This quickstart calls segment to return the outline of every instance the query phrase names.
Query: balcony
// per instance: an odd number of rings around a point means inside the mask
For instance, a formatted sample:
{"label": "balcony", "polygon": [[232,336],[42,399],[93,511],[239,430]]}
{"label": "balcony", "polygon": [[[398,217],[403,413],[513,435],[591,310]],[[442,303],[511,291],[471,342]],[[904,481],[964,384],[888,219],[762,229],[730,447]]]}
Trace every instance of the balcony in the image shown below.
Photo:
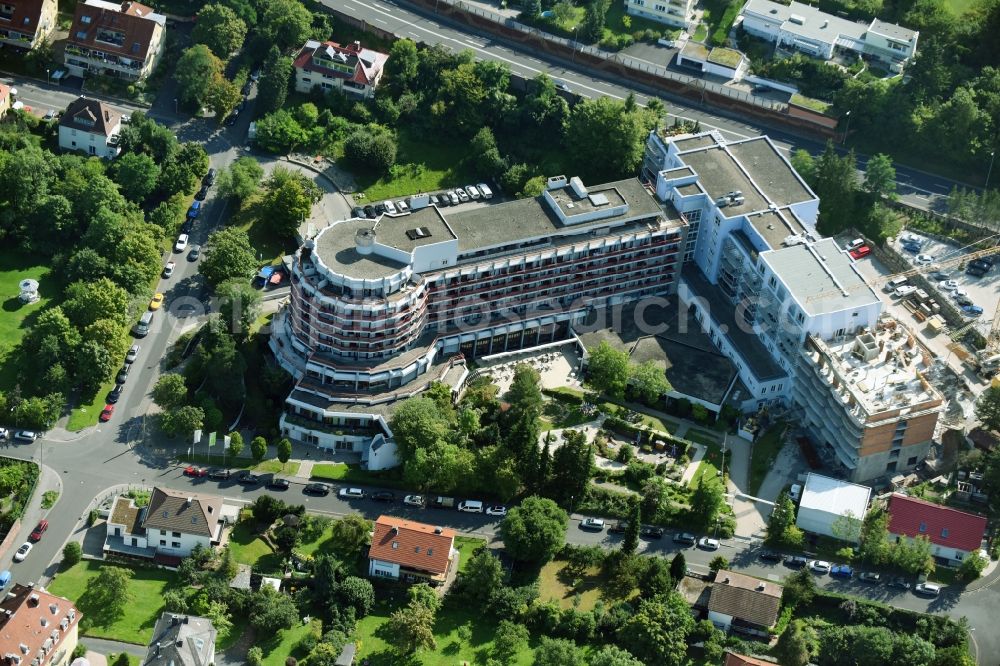
{"label": "balcony", "polygon": [[351,426],[340,424],[330,424],[312,419],[307,418],[300,415],[285,412],[284,417],[285,424],[296,426],[323,433],[339,436],[372,437],[378,434],[385,434],[379,426]]}

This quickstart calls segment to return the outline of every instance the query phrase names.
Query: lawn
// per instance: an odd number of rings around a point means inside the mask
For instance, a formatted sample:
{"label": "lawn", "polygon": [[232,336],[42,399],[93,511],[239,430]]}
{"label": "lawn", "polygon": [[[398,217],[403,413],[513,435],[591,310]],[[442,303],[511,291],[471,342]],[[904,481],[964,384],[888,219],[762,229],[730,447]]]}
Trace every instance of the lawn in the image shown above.
{"label": "lawn", "polygon": [[284,464],[275,458],[271,460],[266,460],[253,467],[255,471],[268,473],[283,474],[289,476],[295,476],[300,468],[300,463],[295,461],[290,461]]}
{"label": "lawn", "polygon": [[[31,324],[48,303],[62,291],[62,285],[50,272],[49,267],[36,264],[33,259],[11,250],[0,250],[0,305],[4,313],[0,316],[0,390],[7,391],[17,383],[18,368],[17,357],[10,355],[18,345]],[[28,278],[39,281],[39,301],[26,305],[19,301],[19,282]]]}
{"label": "lawn", "polygon": [[296,246],[293,240],[275,235],[260,215],[258,205],[261,199],[258,195],[243,203],[242,207],[232,213],[229,226],[234,226],[248,234],[251,246],[257,254],[260,265],[276,265],[281,263],[281,257],[295,252]]}
{"label": "lawn", "polygon": [[101,387],[90,401],[86,403],[78,405],[71,411],[66,424],[66,430],[73,432],[77,432],[84,429],[98,424],[98,418],[106,403],[106,398],[108,393],[115,385],[115,381],[109,381]]}
{"label": "lawn", "polygon": [[790,103],[795,104],[820,113],[826,113],[832,106],[832,104],[796,93],[791,96]]}
{"label": "lawn", "polygon": [[589,568],[581,575],[576,577],[577,585],[573,587],[574,580],[570,578],[571,574],[564,571],[568,565],[566,561],[550,561],[541,570],[539,574],[539,601],[556,600],[562,608],[575,608],[584,612],[592,610],[601,598],[601,586],[604,582],[604,578],[600,574],[600,567]]}
{"label": "lawn", "polygon": [[622,2],[613,2],[605,17],[604,36],[612,35],[632,34],[639,31],[651,30],[661,34],[677,35],[679,31],[669,26],[637,16],[630,16],[630,27],[626,28],[623,21],[627,14]]}
{"label": "lawn", "polygon": [[690,441],[707,446],[717,446],[720,444],[718,435],[705,431],[694,429],[689,429],[684,436],[684,438]]}
{"label": "lawn", "polygon": [[229,546],[233,560],[239,563],[246,564],[263,573],[271,573],[281,571],[282,563],[281,557],[271,549],[269,545],[262,540],[252,528],[252,521],[241,521],[234,526],[230,535]]}
{"label": "lawn", "polygon": [[774,425],[752,445],[750,467],[749,491],[750,495],[756,495],[763,481],[774,462],[782,446],[784,440],[782,436],[785,430],[785,423],[779,423]]}
{"label": "lawn", "polygon": [[553,401],[551,407],[547,407],[546,412],[547,416],[542,418],[542,427],[543,431],[548,431],[554,429],[575,427],[591,421],[594,421],[597,415],[593,414],[584,414],[581,410],[579,406],[572,406]]}
{"label": "lawn", "polygon": [[455,546],[460,554],[459,566],[458,573],[463,572],[476,550],[486,545],[486,540],[472,537],[456,536],[455,541]]}
{"label": "lawn", "polygon": [[[480,611],[456,607],[447,601],[438,613],[434,629],[436,648],[431,651],[420,651],[413,663],[418,663],[424,666],[453,666],[464,663],[483,663],[492,647],[492,639],[495,632],[495,620],[485,620]],[[371,614],[360,620],[355,631],[358,647],[358,663],[369,658],[371,666],[393,666],[403,663],[386,642],[383,627],[391,613],[402,605],[403,595],[397,592],[398,599],[379,599]],[[506,666],[529,666],[532,662],[533,648],[525,647]],[[467,641],[461,637],[459,628],[467,625],[471,632],[470,637]],[[277,662],[271,666],[279,666]]]}
{"label": "lawn", "polygon": [[103,610],[85,596],[87,582],[98,575],[101,564],[94,561],[83,561],[63,572],[59,573],[48,588],[51,593],[74,601],[85,616],[84,622],[90,626],[84,631],[85,635],[143,645],[148,644],[152,636],[153,627],[162,610],[162,597],[165,590],[176,584],[175,574],[166,570],[150,569],[134,566],[128,567],[134,572],[129,586],[134,602],[127,605],[123,615],[116,619],[103,617]]}
{"label": "lawn", "polygon": [[463,164],[468,157],[468,143],[461,141],[442,141],[438,137],[404,126],[398,129],[397,164],[390,175],[379,177],[359,172],[355,174],[358,190],[363,192],[368,202],[405,196],[422,192],[430,192],[475,181],[473,173]]}
{"label": "lawn", "polygon": [[290,629],[281,631],[274,640],[256,644],[262,648],[264,653],[263,666],[285,666],[287,657],[293,657],[301,661],[307,655],[297,648],[297,644],[305,637],[311,633],[318,638],[322,632],[321,620],[314,619],[306,624],[300,624]]}
{"label": "lawn", "polygon": [[315,480],[338,482],[352,482],[360,484],[371,485],[404,489],[411,487],[398,478],[399,471],[381,474],[370,472],[355,465],[328,463],[316,463],[312,469],[311,478]]}
{"label": "lawn", "polygon": [[[715,46],[721,46],[725,44],[730,30],[743,4],[737,0],[707,0],[703,3],[704,9],[703,21],[707,24],[707,32],[709,36],[709,43]],[[698,33],[695,37],[697,42]]]}

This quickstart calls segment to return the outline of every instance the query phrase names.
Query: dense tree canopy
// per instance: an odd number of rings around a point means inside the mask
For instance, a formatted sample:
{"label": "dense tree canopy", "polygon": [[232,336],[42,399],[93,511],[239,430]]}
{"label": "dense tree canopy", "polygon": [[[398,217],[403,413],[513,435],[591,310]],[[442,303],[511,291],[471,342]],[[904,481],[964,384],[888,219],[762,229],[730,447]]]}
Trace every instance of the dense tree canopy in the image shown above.
{"label": "dense tree canopy", "polygon": [[565,535],[568,519],[566,512],[550,499],[535,497],[529,497],[518,506],[511,509],[500,525],[500,533],[508,553],[516,559],[531,562],[545,562],[552,558],[565,541]]}

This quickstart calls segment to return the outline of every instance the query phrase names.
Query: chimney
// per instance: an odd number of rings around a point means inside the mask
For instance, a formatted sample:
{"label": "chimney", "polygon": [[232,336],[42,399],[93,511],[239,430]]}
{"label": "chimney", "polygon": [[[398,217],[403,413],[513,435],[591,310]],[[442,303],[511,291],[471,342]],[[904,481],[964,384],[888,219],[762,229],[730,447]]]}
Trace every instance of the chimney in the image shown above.
{"label": "chimney", "polygon": [[179,617],[175,615],[176,616],[172,616],[171,621],[171,626],[176,626],[179,622]]}
{"label": "chimney", "polygon": [[193,497],[188,496],[186,500],[185,505],[189,507],[192,505],[193,501]]}
{"label": "chimney", "polygon": [[356,52],[360,52],[361,48],[361,44],[360,41],[354,41],[353,43],[354,49]]}
{"label": "chimney", "polygon": [[435,526],[434,531],[435,534],[442,534],[443,530],[444,529],[440,526]]}
{"label": "chimney", "polygon": [[727,575],[721,582],[724,584],[728,584],[730,583],[730,579]]}
{"label": "chimney", "polygon": [[399,530],[398,526],[394,525],[390,528],[390,532],[394,535],[398,535],[399,534]]}
{"label": "chimney", "polygon": [[765,590],[765,583],[761,581],[762,582],[759,582],[757,586],[756,591],[761,592]]}

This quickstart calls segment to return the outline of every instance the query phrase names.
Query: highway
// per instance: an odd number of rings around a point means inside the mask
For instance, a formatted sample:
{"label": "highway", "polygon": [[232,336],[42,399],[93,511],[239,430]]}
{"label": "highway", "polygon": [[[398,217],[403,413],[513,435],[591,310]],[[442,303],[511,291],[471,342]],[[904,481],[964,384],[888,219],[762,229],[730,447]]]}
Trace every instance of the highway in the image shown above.
{"label": "highway", "polygon": [[[506,63],[514,74],[530,79],[543,72],[567,84],[571,93],[586,98],[606,96],[622,100],[634,92],[638,103],[645,104],[650,98],[645,89],[625,82],[615,83],[589,73],[581,63],[550,59],[546,54],[521,50],[517,45],[499,42],[490,35],[465,32],[466,26],[459,27],[439,17],[425,15],[406,3],[389,0],[320,0],[328,7],[351,15],[383,30],[430,45],[440,44],[453,51],[471,50],[480,59]],[[755,120],[724,116],[708,107],[694,107],[687,101],[681,102],[659,95],[667,104],[670,117],[699,121],[703,129],[715,129],[731,140],[767,134],[786,155],[801,147],[817,155],[824,150],[824,142],[806,139],[784,131],[778,126],[765,126]],[[940,176],[909,167],[896,164],[899,200],[918,209],[942,208],[942,201],[958,183]],[[863,173],[867,160],[866,156],[858,155],[859,173]]]}

